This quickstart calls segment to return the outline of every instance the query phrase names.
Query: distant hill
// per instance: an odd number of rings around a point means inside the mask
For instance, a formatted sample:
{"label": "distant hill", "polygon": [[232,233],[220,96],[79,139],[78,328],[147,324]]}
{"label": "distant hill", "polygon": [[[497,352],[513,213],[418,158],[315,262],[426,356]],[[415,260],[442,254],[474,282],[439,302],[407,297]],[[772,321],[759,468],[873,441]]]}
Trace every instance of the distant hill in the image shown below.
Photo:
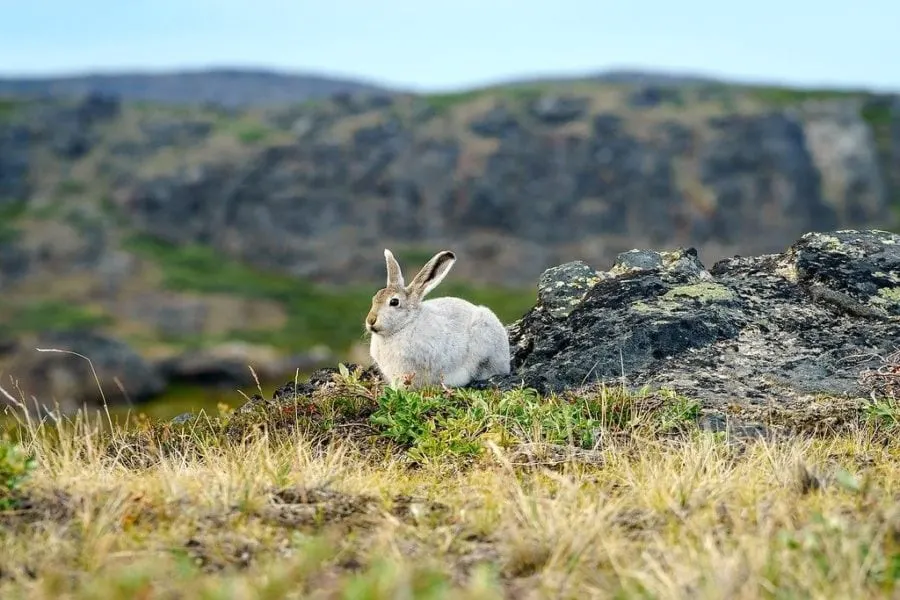
{"label": "distant hill", "polygon": [[342,93],[387,93],[387,89],[363,81],[308,74],[289,74],[263,70],[213,69],[149,74],[132,73],[110,74],[90,74],[79,76],[53,77],[0,78],[0,96],[17,96],[21,95],[45,97],[78,96],[90,93],[100,93],[114,95],[128,101],[146,101],[171,104],[213,103],[231,107],[240,107],[294,103],[323,98]]}
{"label": "distant hill", "polygon": [[500,81],[501,85],[566,84],[589,81],[614,84],[675,87],[692,86],[737,85],[736,82],[728,82],[721,79],[688,73],[645,70],[619,69],[613,69],[604,71],[565,75],[544,75]]}

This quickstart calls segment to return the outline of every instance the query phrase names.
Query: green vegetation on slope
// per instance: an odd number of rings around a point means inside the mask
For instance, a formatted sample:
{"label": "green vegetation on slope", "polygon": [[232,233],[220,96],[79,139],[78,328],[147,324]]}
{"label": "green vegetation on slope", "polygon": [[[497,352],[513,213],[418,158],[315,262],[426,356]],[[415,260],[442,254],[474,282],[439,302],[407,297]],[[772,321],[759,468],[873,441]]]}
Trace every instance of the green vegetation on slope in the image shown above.
{"label": "green vegetation on slope", "polygon": [[[210,248],[197,245],[177,246],[146,236],[135,236],[126,242],[125,248],[155,262],[163,269],[165,286],[171,289],[204,293],[226,293],[249,298],[259,298],[278,301],[287,309],[288,325],[277,330],[237,330],[232,333],[233,338],[270,344],[293,350],[302,350],[314,345],[323,344],[340,351],[364,337],[362,324],[371,302],[371,297],[381,284],[380,280],[367,287],[355,286],[336,289],[319,286],[283,274],[261,271],[237,261],[225,259]],[[488,304],[506,323],[518,318],[533,305],[534,290],[475,287],[446,281],[433,296],[455,294],[474,302]]]}
{"label": "green vegetation on slope", "polygon": [[0,302],[0,310],[9,317],[0,323],[0,334],[9,335],[25,334],[51,330],[60,331],[97,328],[111,323],[110,317],[70,303],[50,299],[32,302],[23,306],[12,307]]}
{"label": "green vegetation on slope", "polygon": [[430,94],[422,95],[423,100],[438,114],[442,114],[456,107],[487,96],[517,104],[526,104],[539,98],[542,93],[553,91],[555,86],[547,85],[513,85],[482,88],[458,92]]}
{"label": "green vegetation on slope", "polygon": [[22,101],[14,99],[0,97],[0,122],[15,115],[19,110],[23,104]]}
{"label": "green vegetation on slope", "polygon": [[823,100],[851,99],[861,97],[861,93],[857,91],[831,90],[827,89],[804,89],[784,87],[750,87],[747,88],[754,97],[766,103],[779,107],[783,107],[810,101]]}

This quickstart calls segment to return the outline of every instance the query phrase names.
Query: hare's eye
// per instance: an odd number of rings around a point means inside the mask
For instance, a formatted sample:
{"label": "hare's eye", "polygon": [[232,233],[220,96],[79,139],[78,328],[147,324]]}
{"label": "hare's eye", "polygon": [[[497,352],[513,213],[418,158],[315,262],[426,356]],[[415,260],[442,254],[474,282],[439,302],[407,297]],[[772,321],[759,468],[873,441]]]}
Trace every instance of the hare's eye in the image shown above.
{"label": "hare's eye", "polygon": [[393,298],[389,301],[389,305],[393,307],[395,307],[399,305],[399,299],[397,298]]}

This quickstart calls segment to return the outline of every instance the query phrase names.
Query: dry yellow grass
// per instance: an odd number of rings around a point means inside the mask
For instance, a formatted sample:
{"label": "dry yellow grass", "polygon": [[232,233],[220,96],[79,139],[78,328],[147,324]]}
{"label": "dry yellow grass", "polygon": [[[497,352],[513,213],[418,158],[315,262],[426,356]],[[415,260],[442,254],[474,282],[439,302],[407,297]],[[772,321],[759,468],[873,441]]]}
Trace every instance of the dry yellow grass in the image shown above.
{"label": "dry yellow grass", "polygon": [[[789,598],[895,598],[900,570],[900,459],[896,440],[870,421],[840,435],[743,441],[689,427],[679,435],[651,435],[648,429],[600,432],[596,448],[577,450],[543,444],[539,423],[515,445],[488,434],[481,438],[486,451],[470,459],[448,454],[413,466],[389,444],[358,444],[362,437],[350,429],[325,443],[300,429],[258,432],[231,438],[210,438],[198,421],[184,432],[191,444],[158,455],[152,444],[140,446],[104,415],[89,419],[81,415],[64,425],[23,423],[22,449],[36,457],[36,468],[17,493],[15,508],[0,512],[0,598],[11,598]],[[134,468],[134,452],[154,460]]]}

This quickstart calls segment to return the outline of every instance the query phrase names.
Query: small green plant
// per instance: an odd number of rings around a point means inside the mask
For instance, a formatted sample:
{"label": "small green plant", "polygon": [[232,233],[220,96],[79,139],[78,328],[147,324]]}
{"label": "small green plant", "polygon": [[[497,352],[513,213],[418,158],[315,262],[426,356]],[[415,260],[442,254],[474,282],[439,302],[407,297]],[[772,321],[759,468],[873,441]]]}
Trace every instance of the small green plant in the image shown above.
{"label": "small green plant", "polygon": [[268,129],[261,125],[247,125],[238,129],[236,134],[240,142],[250,145],[258,143],[266,139],[270,133]]}
{"label": "small green plant", "polygon": [[15,509],[16,503],[16,495],[22,484],[36,467],[36,460],[34,456],[26,453],[21,446],[12,443],[7,440],[0,440],[0,511]]}
{"label": "small green plant", "polygon": [[900,408],[895,400],[886,398],[878,400],[866,406],[866,419],[870,424],[888,431],[895,430],[900,422]]}
{"label": "small green plant", "polygon": [[677,432],[696,420],[699,415],[699,405],[694,401],[667,392],[646,398],[631,395],[619,390],[604,390],[581,394],[542,396],[532,389],[513,390],[505,392],[457,389],[447,393],[436,389],[408,390],[386,388],[378,400],[378,407],[370,417],[371,423],[377,427],[381,436],[407,448],[409,457],[420,462],[449,455],[475,456],[483,452],[485,436],[507,443],[524,442],[542,442],[588,449],[595,448],[603,431],[643,431],[661,434]]}

